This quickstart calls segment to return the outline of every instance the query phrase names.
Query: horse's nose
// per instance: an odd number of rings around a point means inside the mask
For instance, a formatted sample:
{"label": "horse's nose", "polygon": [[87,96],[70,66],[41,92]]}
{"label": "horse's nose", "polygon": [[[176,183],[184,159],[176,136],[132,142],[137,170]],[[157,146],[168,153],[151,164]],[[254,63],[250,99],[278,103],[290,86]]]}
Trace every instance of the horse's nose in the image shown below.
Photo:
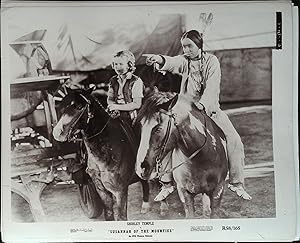
{"label": "horse's nose", "polygon": [[58,127],[54,127],[52,134],[54,138],[54,139],[58,141],[59,137],[59,135],[62,133],[58,130],[61,130],[56,128]]}
{"label": "horse's nose", "polygon": [[58,141],[62,142],[66,140],[62,135],[63,131],[59,126],[55,126],[57,127],[54,127],[52,134],[55,140]]}

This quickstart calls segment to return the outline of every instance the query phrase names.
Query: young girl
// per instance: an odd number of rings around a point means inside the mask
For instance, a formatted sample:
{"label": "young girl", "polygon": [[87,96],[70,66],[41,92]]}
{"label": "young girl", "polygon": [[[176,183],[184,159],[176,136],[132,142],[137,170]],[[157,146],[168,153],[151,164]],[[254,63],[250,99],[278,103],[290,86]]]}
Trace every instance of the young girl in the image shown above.
{"label": "young girl", "polygon": [[109,85],[108,96],[107,100],[108,106],[109,111],[119,111],[121,116],[124,120],[129,121],[131,125],[137,115],[137,110],[141,107],[143,95],[143,91],[144,87],[143,82],[139,77],[133,74],[135,70],[135,58],[133,54],[128,50],[124,50],[116,53],[113,57],[112,66],[115,71],[117,75],[113,76],[110,80]]}
{"label": "young girl", "polygon": [[[161,71],[167,71],[181,75],[182,79],[180,93],[189,95],[194,99],[195,105],[200,107],[204,105],[206,112],[224,132],[227,142],[227,151],[229,163],[229,181],[228,188],[242,198],[249,201],[252,197],[244,190],[244,177],[243,173],[244,163],[244,148],[240,137],[225,112],[220,109],[219,100],[221,73],[219,61],[216,56],[203,51],[203,39],[201,34],[194,29],[183,34],[181,41],[184,55],[172,57],[160,55],[148,54],[143,56],[147,56],[146,65],[158,65],[157,69]],[[171,183],[172,175],[167,173],[161,179],[164,184],[161,191],[154,200],[158,201],[162,200],[168,196],[174,189]]]}

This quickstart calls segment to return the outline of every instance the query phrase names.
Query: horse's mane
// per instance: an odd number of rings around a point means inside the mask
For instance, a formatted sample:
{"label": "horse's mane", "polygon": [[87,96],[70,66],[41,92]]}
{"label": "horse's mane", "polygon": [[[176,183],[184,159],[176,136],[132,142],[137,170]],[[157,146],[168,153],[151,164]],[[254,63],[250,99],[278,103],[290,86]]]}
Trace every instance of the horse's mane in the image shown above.
{"label": "horse's mane", "polygon": [[176,93],[172,92],[152,92],[144,98],[144,100],[142,106],[139,111],[137,117],[137,122],[142,121],[140,120],[144,118],[147,120],[151,118],[159,109],[164,108],[162,109],[167,109],[172,100],[176,98]]}

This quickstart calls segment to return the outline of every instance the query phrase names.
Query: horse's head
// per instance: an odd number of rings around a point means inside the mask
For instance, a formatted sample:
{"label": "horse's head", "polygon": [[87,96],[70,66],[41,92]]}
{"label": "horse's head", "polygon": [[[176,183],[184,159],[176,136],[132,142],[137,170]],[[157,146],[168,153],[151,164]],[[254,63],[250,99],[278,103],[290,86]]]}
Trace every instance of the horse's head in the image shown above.
{"label": "horse's head", "polygon": [[58,141],[63,142],[69,140],[69,141],[73,138],[74,134],[80,130],[85,128],[89,122],[93,117],[92,108],[93,110],[93,100],[91,94],[93,90],[92,88],[87,90],[79,89],[74,90],[68,89],[68,93],[63,99],[59,107],[62,115],[53,130],[53,137]]}
{"label": "horse's head", "polygon": [[145,99],[144,103],[140,110],[137,120],[141,123],[141,138],[140,145],[138,151],[136,165],[136,172],[141,178],[146,179],[153,179],[151,175],[157,163],[157,161],[163,159],[168,152],[172,149],[171,147],[170,140],[171,130],[174,129],[173,123],[171,122],[172,116],[170,109],[176,101],[175,93],[166,93],[156,92],[151,95]]}

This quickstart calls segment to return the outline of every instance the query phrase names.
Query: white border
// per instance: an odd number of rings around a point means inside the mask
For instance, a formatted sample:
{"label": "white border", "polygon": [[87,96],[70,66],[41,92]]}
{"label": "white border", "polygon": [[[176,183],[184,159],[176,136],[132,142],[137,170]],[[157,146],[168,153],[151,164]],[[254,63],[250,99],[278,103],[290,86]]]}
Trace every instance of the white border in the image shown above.
{"label": "white border", "polygon": [[[292,59],[294,50],[293,48],[292,9],[291,5],[286,1],[271,1],[267,2],[237,3],[210,3],[209,9],[203,5],[203,11],[208,11],[212,9],[216,12],[225,10],[226,6],[238,7],[239,11],[254,11],[253,16],[255,16],[255,11],[281,11],[283,20],[283,50],[273,50],[272,65],[273,105],[273,146],[275,166],[276,212],[276,218],[268,219],[248,219],[188,220],[171,220],[155,221],[155,228],[174,229],[173,233],[159,234],[153,234],[153,238],[138,238],[133,240],[144,241],[224,241],[287,241],[296,239],[297,216],[296,197],[297,193],[296,182],[294,174],[297,168],[295,164],[295,147],[297,127],[292,125],[296,119],[293,96],[297,94],[295,90],[295,67]],[[22,242],[26,241],[50,241],[55,242],[78,241],[129,241],[127,234],[110,234],[108,230],[119,229],[135,229],[127,226],[126,222],[100,222],[84,223],[80,222],[56,223],[10,223],[10,210],[6,210],[10,207],[10,180],[9,175],[10,167],[8,162],[10,153],[4,151],[10,151],[9,134],[10,121],[9,117],[9,83],[7,79],[10,68],[5,61],[7,50],[2,46],[1,50],[2,54],[1,78],[2,82],[1,97],[2,133],[1,173],[2,215],[1,219],[2,235],[4,241]],[[190,225],[213,225],[214,230],[210,232],[190,232]],[[221,225],[240,225],[241,231],[221,231]],[[80,228],[93,229],[91,233],[78,232],[74,234],[69,233],[71,228]],[[23,2],[22,5],[35,5],[61,6],[61,3],[30,3]],[[4,18],[1,24],[2,38],[8,30]],[[92,4],[96,6],[116,5],[108,2],[100,3],[79,3],[85,5]],[[120,6],[136,5],[137,1],[133,3],[116,3]],[[188,2],[182,3],[167,3],[172,10],[173,4],[189,4]],[[190,2],[191,5],[200,5],[209,3]],[[69,3],[66,6],[78,6],[78,2]],[[145,4],[167,4],[165,3],[154,3],[149,2]],[[9,6],[19,6],[13,3]]]}
{"label": "white border", "polygon": [[[299,86],[298,81],[299,83],[299,73],[298,69],[299,61],[299,11],[297,7],[294,7],[293,12],[293,43],[294,41],[293,48],[293,76],[294,84],[293,91],[294,103],[293,107],[294,133],[294,150],[295,172],[295,177],[296,183],[299,182],[299,136],[297,136],[299,133],[298,123],[299,123],[298,119],[299,99],[298,90]],[[297,223],[296,227],[297,231],[298,239],[300,238],[300,211],[298,206],[297,215]],[[296,205],[300,205],[300,187],[296,187]]]}

